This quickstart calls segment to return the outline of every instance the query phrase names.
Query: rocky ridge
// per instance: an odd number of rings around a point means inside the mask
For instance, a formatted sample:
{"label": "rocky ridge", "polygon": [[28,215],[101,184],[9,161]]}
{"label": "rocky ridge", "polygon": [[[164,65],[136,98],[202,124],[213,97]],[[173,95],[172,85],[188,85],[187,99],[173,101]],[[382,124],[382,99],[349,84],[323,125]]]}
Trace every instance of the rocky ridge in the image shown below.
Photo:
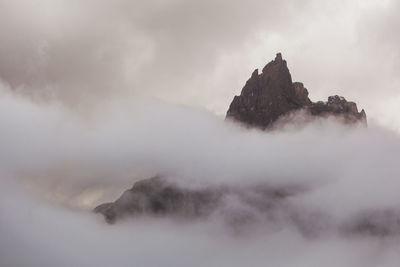
{"label": "rocky ridge", "polygon": [[380,237],[400,235],[400,211],[374,210],[356,215],[337,225],[332,225],[327,215],[300,206],[292,199],[308,192],[307,188],[298,185],[286,186],[278,188],[269,186],[265,184],[259,184],[251,186],[216,185],[200,188],[187,188],[170,181],[167,177],[157,176],[136,182],[131,189],[127,190],[114,202],[101,204],[95,208],[93,212],[102,214],[107,222],[111,224],[123,219],[147,216],[162,218],[166,217],[188,221],[217,218],[222,219],[231,229],[240,230],[256,225],[274,229],[278,229],[285,225],[296,229],[305,236],[313,237],[322,234],[326,231],[338,231],[346,235],[367,235]]}
{"label": "rocky ridge", "polygon": [[112,203],[105,203],[95,208],[95,212],[103,214],[107,222],[113,223],[117,220],[127,216],[140,215],[170,215],[187,218],[191,218],[203,216],[210,214],[213,209],[217,207],[223,192],[222,188],[204,189],[194,190],[183,188],[159,176],[154,177],[142,180],[135,183],[132,188],[124,192],[119,199]]}
{"label": "rocky ridge", "polygon": [[320,101],[316,102],[312,102],[308,96],[308,91],[301,82],[293,82],[286,62],[278,52],[275,59],[267,64],[263,69],[261,74],[258,73],[258,69],[255,70],[243,88],[240,95],[234,97],[226,114],[226,118],[242,123],[248,126],[264,129],[272,128],[275,122],[295,112],[302,110],[312,117],[325,117],[332,116],[343,121],[345,123],[362,123],[366,125],[366,114],[364,110],[358,113],[357,105],[353,102],[348,101],[343,97],[335,95],[329,97],[327,102]]}

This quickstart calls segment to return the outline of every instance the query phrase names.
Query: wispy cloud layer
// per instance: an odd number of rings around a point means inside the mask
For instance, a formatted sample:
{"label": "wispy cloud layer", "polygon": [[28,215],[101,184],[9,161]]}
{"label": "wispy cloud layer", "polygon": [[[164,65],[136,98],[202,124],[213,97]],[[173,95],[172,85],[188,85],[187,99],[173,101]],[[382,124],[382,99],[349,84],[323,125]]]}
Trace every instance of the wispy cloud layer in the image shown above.
{"label": "wispy cloud layer", "polygon": [[[136,102],[132,108],[131,101],[118,101],[102,114],[82,119],[60,105],[40,105],[5,93],[0,100],[0,122],[4,127],[0,134],[1,146],[0,232],[2,236],[0,258],[4,265],[37,266],[108,266],[112,263],[121,266],[129,266],[133,263],[146,266],[168,265],[217,266],[226,265],[233,266],[271,264],[290,266],[321,264],[331,257],[338,259],[331,265],[374,266],[397,266],[398,226],[390,220],[384,222],[395,229],[392,237],[344,235],[341,227],[353,222],[363,214],[378,211],[398,212],[398,159],[400,155],[400,139],[397,134],[377,127],[349,129],[329,120],[318,121],[299,130],[289,127],[282,131],[269,133],[244,129],[223,121],[218,117],[205,111],[153,102]],[[301,185],[308,190],[292,196],[279,212],[294,211],[307,229],[318,234],[309,236],[295,226],[292,217],[281,214],[273,224],[253,223],[237,232],[225,224],[224,216],[216,215],[207,220],[188,223],[166,219],[138,218],[108,227],[100,216],[91,214],[90,209],[102,201],[114,199],[138,179],[160,172],[173,174],[182,184],[211,185],[219,184],[238,185],[255,185],[263,183],[273,186]],[[228,203],[233,210],[254,213],[252,208],[233,201]]]}

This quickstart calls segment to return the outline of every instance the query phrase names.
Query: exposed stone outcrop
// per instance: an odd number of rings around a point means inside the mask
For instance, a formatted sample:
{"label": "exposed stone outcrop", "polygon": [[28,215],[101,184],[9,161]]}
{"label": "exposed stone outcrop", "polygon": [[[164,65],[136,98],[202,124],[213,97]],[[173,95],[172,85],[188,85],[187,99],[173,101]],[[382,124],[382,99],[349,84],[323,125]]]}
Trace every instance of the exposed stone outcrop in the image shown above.
{"label": "exposed stone outcrop", "polygon": [[[301,191],[298,187],[274,188],[263,185],[259,185],[252,187],[215,185],[204,188],[189,188],[180,186],[163,177],[157,176],[148,179],[144,179],[135,183],[132,188],[124,192],[115,202],[102,204],[95,208],[94,212],[102,214],[108,223],[113,223],[118,220],[127,216],[139,216],[143,215],[158,216],[166,216],[186,219],[203,218],[209,216],[218,210],[231,223],[239,223],[244,220],[248,220],[252,217],[262,214],[266,216],[272,216],[272,211],[288,197]],[[245,210],[254,210],[256,214],[252,214],[229,204],[225,205],[227,200],[237,202],[239,207],[249,207]]]}
{"label": "exposed stone outcrop", "polygon": [[217,206],[222,194],[222,190],[212,190],[208,189],[196,190],[185,189],[173,184],[158,176],[151,178],[142,180],[135,183],[132,188],[124,192],[119,199],[112,203],[106,203],[96,207],[94,211],[103,214],[107,222],[112,223],[116,220],[127,215],[140,215],[144,214],[153,215],[165,215],[165,214],[189,218],[207,215]]}
{"label": "exposed stone outcrop", "polygon": [[369,211],[351,216],[342,223],[335,226],[331,224],[329,218],[326,214],[308,210],[306,207],[299,206],[293,201],[294,197],[307,192],[302,186],[287,186],[279,188],[274,188],[265,184],[261,184],[250,186],[231,186],[215,185],[204,188],[189,188],[180,186],[163,177],[157,176],[136,182],[132,188],[124,192],[121,197],[114,202],[102,204],[95,208],[94,212],[102,214],[108,223],[114,223],[126,217],[153,216],[190,220],[209,217],[215,215],[222,219],[230,226],[236,229],[256,223],[272,226],[285,224],[289,223],[303,234],[309,236],[315,236],[326,230],[335,230],[347,235],[365,235],[381,237],[400,235],[400,212],[396,210],[381,210]]}
{"label": "exposed stone outcrop", "polygon": [[366,114],[364,110],[361,110],[361,112],[358,112],[357,105],[353,102],[349,102],[343,97],[337,95],[329,97],[327,102],[320,101],[312,104],[311,106],[307,107],[311,114],[317,116],[327,116],[331,115],[336,116],[342,118],[345,122],[350,123],[354,123],[361,122],[366,124]]}
{"label": "exposed stone outcrop", "polygon": [[308,98],[308,91],[302,83],[297,82],[293,83],[286,61],[282,59],[282,55],[278,53],[275,59],[267,64],[259,75],[257,68],[253,73],[251,77],[246,83],[242,90],[240,96],[235,96],[227,112],[226,118],[235,120],[249,126],[264,129],[272,127],[273,123],[282,117],[299,110],[305,110],[310,116],[334,116],[341,119],[346,123],[355,123],[360,122],[366,124],[366,115],[364,109],[359,113],[355,102],[348,102],[345,98],[338,96],[333,96],[329,97],[327,102],[321,101],[314,103]]}

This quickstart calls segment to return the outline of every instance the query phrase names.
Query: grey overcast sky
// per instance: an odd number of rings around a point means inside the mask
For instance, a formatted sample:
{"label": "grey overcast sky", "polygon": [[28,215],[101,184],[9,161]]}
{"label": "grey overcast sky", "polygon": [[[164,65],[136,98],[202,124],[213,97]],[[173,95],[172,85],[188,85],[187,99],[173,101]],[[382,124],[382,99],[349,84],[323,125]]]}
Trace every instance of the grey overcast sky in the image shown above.
{"label": "grey overcast sky", "polygon": [[262,67],[273,58],[277,52],[281,52],[287,61],[294,80],[303,82],[308,89],[312,100],[325,100],[329,95],[338,94],[358,103],[359,110],[364,107],[370,120],[400,131],[400,19],[400,2],[393,0],[338,0],[332,1],[310,0],[271,0],[257,1],[205,0],[199,1],[177,0],[150,0],[144,1],[116,0],[112,1],[100,0],[71,1],[61,0],[17,1],[0,0],[0,76],[2,87],[36,99],[61,102],[72,107],[89,107],[100,105],[112,98],[136,99],[143,97],[159,98],[168,102],[203,108],[220,115],[225,113],[233,96],[238,94],[253,70]]}

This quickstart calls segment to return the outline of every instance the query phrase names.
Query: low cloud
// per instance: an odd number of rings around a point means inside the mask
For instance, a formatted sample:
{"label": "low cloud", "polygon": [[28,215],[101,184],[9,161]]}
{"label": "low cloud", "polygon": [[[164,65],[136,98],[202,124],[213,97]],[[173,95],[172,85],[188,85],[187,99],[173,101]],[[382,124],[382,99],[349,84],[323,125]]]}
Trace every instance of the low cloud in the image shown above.
{"label": "low cloud", "polygon": [[[90,265],[147,266],[168,265],[215,266],[228,265],[233,266],[269,264],[289,266],[329,265],[325,260],[334,256],[337,260],[331,265],[374,266],[396,266],[399,259],[396,249],[398,242],[397,232],[387,237],[364,235],[345,236],[338,228],[368,212],[391,210],[397,212],[399,197],[397,190],[399,172],[397,162],[400,152],[400,139],[397,134],[373,125],[368,128],[349,128],[330,120],[321,120],[299,129],[289,127],[275,132],[264,132],[242,128],[206,111],[156,102],[139,102],[132,106],[130,102],[118,101],[109,109],[85,118],[77,117],[62,106],[38,104],[7,93],[2,95],[0,123],[4,126],[0,134],[1,146],[1,199],[0,203],[1,263],[5,266],[81,266]],[[272,186],[305,185],[307,190],[290,198],[288,204],[309,227],[319,229],[316,236],[304,234],[289,218],[284,216],[273,224],[256,223],[234,232],[219,215],[204,220],[188,222],[165,218],[142,217],[123,221],[112,226],[107,225],[100,216],[91,213],[92,207],[106,200],[113,200],[138,180],[159,172],[172,174],[184,184],[215,185],[254,185],[266,183]],[[227,203],[237,211],[252,212],[251,207],[242,206],[233,201]]]}

